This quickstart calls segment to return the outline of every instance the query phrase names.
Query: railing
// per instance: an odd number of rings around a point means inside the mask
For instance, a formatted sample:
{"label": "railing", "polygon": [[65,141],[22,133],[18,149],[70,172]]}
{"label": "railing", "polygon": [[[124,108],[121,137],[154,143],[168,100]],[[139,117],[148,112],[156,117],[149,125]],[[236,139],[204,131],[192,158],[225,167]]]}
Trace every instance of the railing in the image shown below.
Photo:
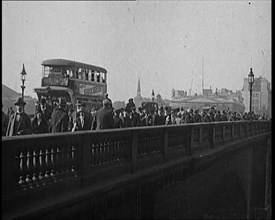
{"label": "railing", "polygon": [[205,149],[209,150],[230,142],[249,138],[249,137],[265,133],[271,130],[271,121],[239,121],[234,122],[196,123],[194,124],[142,127],[123,129],[118,129],[69,133],[32,135],[28,135],[15,137],[6,137],[2,138],[2,201],[4,212],[11,211],[15,204],[20,201],[24,203],[36,203],[41,200],[48,198],[54,198],[58,195],[98,183],[103,180],[109,179],[132,173],[151,166],[164,163],[175,158],[186,158],[198,151]]}

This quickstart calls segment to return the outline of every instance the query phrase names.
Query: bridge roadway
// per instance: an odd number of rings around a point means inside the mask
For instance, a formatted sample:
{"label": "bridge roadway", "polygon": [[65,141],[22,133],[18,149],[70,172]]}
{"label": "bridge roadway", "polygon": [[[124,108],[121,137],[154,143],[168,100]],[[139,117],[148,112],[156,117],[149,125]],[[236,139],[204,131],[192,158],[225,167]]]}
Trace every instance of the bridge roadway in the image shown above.
{"label": "bridge roadway", "polygon": [[240,121],[238,122],[222,122],[134,128],[55,134],[31,135],[2,138],[2,219],[63,219],[67,218],[88,219],[118,219],[131,218],[136,219],[189,218],[210,218],[217,217],[242,218],[267,217],[271,211],[270,205],[271,177],[270,167],[271,121]]}

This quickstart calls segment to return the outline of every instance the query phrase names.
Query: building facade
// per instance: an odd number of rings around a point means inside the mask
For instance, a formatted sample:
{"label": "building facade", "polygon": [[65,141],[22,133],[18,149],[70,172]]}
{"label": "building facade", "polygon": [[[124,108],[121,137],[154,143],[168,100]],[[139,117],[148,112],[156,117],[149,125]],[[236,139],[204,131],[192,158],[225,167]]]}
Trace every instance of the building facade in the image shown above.
{"label": "building facade", "polygon": [[[254,83],[252,87],[252,103],[251,110],[258,114],[260,114],[264,113],[270,116],[271,116],[271,92],[270,83],[267,79],[260,76],[259,78],[254,78]],[[249,89],[248,78],[244,78],[244,83],[242,91],[242,95],[244,99],[245,111],[249,112],[250,102],[250,93]]]}

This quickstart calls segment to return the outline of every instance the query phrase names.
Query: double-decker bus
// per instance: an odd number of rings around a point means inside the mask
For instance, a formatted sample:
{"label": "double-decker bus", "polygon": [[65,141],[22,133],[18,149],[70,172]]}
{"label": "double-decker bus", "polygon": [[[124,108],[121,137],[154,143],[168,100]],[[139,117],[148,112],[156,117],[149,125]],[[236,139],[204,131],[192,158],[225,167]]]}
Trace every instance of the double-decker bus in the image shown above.
{"label": "double-decker bus", "polygon": [[57,102],[58,98],[61,97],[65,98],[68,104],[75,104],[79,100],[86,103],[87,109],[95,108],[99,109],[102,105],[102,102],[104,98],[104,94],[107,93],[107,70],[101,67],[69,60],[61,59],[50,59],[42,62],[42,76],[41,87],[33,89],[37,94],[39,102],[43,96],[49,105],[53,106],[54,102]]}

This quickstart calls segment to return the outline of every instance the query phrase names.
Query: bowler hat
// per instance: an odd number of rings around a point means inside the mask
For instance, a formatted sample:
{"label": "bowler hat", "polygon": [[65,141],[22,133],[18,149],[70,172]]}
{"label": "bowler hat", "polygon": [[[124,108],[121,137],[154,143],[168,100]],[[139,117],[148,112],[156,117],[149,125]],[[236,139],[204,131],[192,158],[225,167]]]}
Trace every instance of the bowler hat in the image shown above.
{"label": "bowler hat", "polygon": [[23,101],[22,97],[19,97],[17,101],[17,102],[14,103],[14,105],[18,105],[19,107],[19,105],[23,105],[27,104]]}

